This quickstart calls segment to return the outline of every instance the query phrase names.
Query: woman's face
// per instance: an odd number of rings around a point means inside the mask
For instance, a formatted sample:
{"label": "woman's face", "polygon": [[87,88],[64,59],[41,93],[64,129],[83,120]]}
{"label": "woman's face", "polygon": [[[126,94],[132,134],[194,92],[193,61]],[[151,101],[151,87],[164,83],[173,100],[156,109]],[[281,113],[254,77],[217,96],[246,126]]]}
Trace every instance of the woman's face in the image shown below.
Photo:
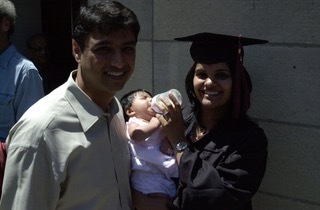
{"label": "woman's face", "polygon": [[193,85],[195,94],[200,103],[203,108],[210,109],[224,108],[224,107],[228,106],[228,102],[231,100],[232,92],[232,78],[231,74],[230,69],[227,63],[221,62],[222,63],[211,64],[209,65],[200,63],[196,64],[195,71],[193,79]]}

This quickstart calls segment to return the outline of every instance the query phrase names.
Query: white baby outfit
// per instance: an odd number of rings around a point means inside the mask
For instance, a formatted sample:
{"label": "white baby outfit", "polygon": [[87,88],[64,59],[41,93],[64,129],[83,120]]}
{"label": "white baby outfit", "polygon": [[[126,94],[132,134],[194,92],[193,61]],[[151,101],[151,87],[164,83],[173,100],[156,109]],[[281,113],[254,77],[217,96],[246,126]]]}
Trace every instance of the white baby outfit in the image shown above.
{"label": "white baby outfit", "polygon": [[[167,195],[172,198],[176,195],[176,187],[174,181],[170,178],[177,178],[179,174],[178,173],[178,166],[175,157],[164,154],[160,151],[160,147],[162,140],[166,137],[159,127],[151,136],[143,141],[137,141],[130,139],[127,129],[127,134],[129,139],[129,143],[131,152],[132,172],[131,177],[131,184],[133,188],[145,194],[154,193],[163,193]],[[134,123],[141,125],[149,123],[135,117],[131,117],[127,123],[127,128],[129,124]]]}

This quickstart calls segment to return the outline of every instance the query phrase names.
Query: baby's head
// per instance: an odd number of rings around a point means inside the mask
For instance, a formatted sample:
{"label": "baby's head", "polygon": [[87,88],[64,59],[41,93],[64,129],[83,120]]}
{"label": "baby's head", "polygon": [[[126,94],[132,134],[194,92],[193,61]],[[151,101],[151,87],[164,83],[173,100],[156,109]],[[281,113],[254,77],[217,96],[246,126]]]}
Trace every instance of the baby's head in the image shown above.
{"label": "baby's head", "polygon": [[153,117],[155,116],[155,112],[151,109],[150,104],[153,96],[150,92],[143,89],[138,89],[131,91],[126,94],[122,97],[120,101],[123,109],[124,115],[126,122],[130,117],[134,117],[141,118],[148,121]]}

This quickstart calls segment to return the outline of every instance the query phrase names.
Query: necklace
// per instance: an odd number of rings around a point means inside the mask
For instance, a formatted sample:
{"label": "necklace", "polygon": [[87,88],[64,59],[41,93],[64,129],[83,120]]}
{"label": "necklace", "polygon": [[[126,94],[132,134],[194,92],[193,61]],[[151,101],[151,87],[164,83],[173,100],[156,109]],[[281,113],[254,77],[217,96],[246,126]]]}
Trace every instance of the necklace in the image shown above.
{"label": "necklace", "polygon": [[201,127],[197,125],[195,128],[196,134],[194,139],[196,140],[194,141],[197,141],[207,134],[208,132],[209,131],[205,128]]}

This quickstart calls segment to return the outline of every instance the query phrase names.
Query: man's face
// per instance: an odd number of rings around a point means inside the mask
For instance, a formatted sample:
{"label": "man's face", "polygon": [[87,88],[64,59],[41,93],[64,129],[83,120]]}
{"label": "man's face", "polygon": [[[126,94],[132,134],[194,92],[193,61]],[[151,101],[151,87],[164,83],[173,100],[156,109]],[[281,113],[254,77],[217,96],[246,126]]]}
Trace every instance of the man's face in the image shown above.
{"label": "man's face", "polygon": [[3,16],[5,17],[0,18],[0,43],[3,40],[8,38],[8,32],[10,28],[10,22],[7,16]]}
{"label": "man's face", "polygon": [[131,30],[121,29],[106,35],[98,32],[90,34],[87,39],[85,46],[82,52],[74,46],[74,51],[76,59],[79,65],[78,68],[78,74],[77,79],[79,79],[78,84],[90,97],[105,97],[106,94],[113,96],[118,91],[122,89],[132,74],[135,66],[136,46],[136,38]]}
{"label": "man's face", "polygon": [[31,60],[37,65],[43,65],[47,64],[49,57],[49,52],[48,43],[45,37],[41,37],[39,36],[32,41],[29,51],[29,55]]}

